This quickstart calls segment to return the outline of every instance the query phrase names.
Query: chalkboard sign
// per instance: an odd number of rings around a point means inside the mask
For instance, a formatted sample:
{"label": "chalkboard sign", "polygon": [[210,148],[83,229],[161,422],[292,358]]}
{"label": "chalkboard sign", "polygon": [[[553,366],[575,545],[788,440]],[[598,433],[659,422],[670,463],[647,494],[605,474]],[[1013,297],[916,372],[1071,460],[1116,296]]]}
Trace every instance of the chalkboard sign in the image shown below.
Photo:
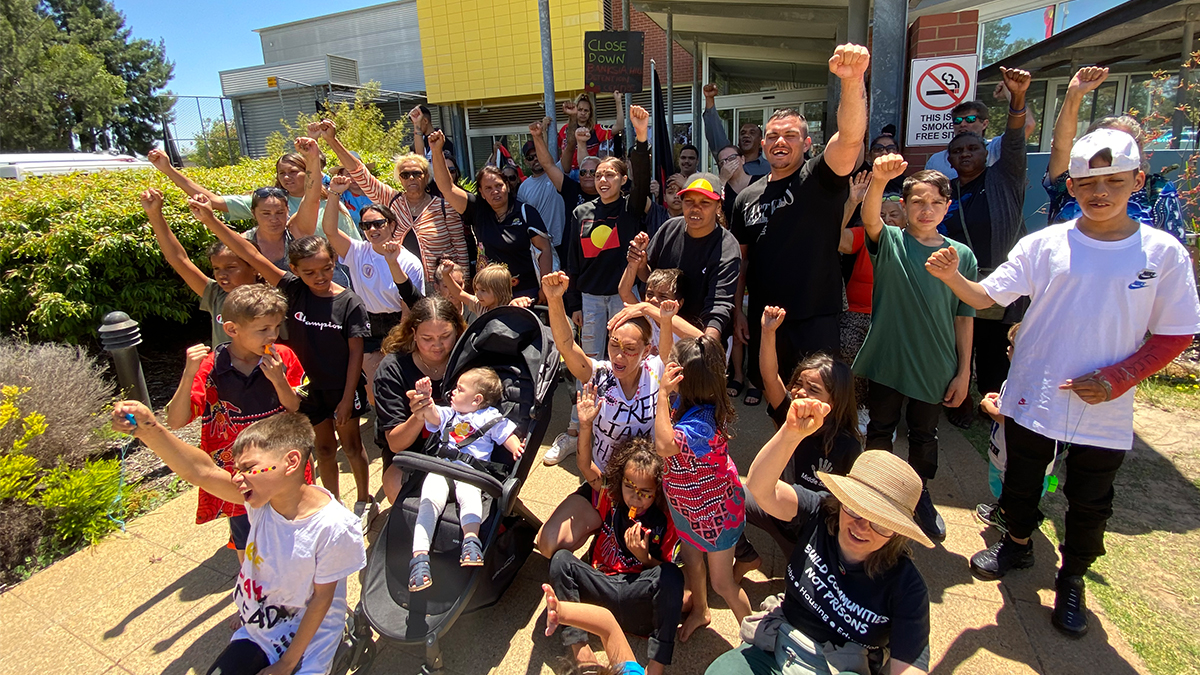
{"label": "chalkboard sign", "polygon": [[585,89],[590,92],[640,92],[643,87],[643,55],[644,33],[639,31],[590,31],[585,33]]}

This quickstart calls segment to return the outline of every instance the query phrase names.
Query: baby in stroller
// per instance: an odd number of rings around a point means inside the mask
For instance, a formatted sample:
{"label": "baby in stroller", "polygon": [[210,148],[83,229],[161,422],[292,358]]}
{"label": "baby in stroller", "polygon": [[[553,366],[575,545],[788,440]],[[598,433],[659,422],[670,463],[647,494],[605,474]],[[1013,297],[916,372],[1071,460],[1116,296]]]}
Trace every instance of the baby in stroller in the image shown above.
{"label": "baby in stroller", "polygon": [[[495,406],[501,401],[503,392],[501,380],[492,368],[480,367],[468,370],[459,377],[456,388],[449,395],[450,406],[429,405],[416,413],[424,416],[426,430],[439,434],[439,455],[452,461],[487,470],[483,463],[489,462],[495,446],[503,445],[515,459],[521,456],[523,448],[514,423],[504,417]],[[479,487],[429,472],[423,481],[418,513],[413,533],[413,556],[411,560],[408,587],[413,593],[432,586],[429,552],[430,540],[447,503],[450,487],[454,487],[463,536],[460,566],[480,566],[484,564],[483,549],[478,535],[483,515],[482,493]],[[423,378],[416,385],[418,391],[430,396],[433,387],[429,378]]]}

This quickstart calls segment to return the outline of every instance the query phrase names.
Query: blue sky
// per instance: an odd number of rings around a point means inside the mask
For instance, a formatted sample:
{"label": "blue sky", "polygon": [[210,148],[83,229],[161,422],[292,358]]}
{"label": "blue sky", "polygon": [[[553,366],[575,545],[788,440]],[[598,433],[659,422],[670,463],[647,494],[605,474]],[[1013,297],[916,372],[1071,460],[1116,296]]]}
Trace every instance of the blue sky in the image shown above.
{"label": "blue sky", "polygon": [[164,41],[168,58],[175,63],[174,78],[167,87],[178,95],[221,95],[218,71],[261,64],[262,54],[259,38],[254,29],[377,4],[384,0],[350,0],[334,4],[312,0],[271,0],[249,3],[244,0],[189,0],[185,2],[154,0],[113,0],[117,9],[125,14],[127,27],[131,28],[135,37]]}

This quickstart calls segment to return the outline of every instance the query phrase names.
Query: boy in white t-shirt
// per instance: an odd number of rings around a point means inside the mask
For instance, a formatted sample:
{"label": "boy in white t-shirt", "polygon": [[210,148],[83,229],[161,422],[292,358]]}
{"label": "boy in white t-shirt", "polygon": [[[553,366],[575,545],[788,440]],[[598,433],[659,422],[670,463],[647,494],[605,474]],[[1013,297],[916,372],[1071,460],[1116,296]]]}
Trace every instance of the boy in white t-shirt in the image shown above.
{"label": "boy in white t-shirt", "polygon": [[239,435],[233,447],[237,471],[233,475],[215,465],[206,452],[182,442],[157,422],[151,411],[138,401],[123,401],[114,406],[113,429],[138,437],[183,479],[226,501],[244,503],[251,526],[245,555],[233,593],[242,625],[207,672],[228,675],[290,674],[321,675],[329,671],[346,622],[346,577],[365,567],[365,549],[359,520],[323,487],[305,484],[304,474],[314,448],[314,429],[304,415],[285,412],[252,424]]}
{"label": "boy in white t-shirt", "polygon": [[[440,433],[442,444],[478,462],[490,461],[495,446],[502,445],[517,459],[523,454],[521,439],[515,435],[516,425],[493,407],[502,401],[503,385],[495,371],[489,368],[474,368],[460,375],[455,390],[449,393],[450,406],[429,405],[413,413],[423,415],[426,431]],[[446,506],[450,488],[454,488],[463,538],[460,566],[481,566],[484,562],[479,532],[483,516],[482,493],[479,487],[429,472],[423,483],[413,538],[413,557],[410,563],[409,589],[412,593],[432,586],[428,552],[432,536],[437,523]],[[432,384],[427,376],[416,383],[416,389],[432,401]]]}
{"label": "boy in white t-shirt", "polygon": [[1029,296],[1031,304],[1016,340],[1013,361],[1002,402],[1008,462],[999,506],[1010,531],[995,544],[970,559],[975,576],[995,580],[1010,570],[1033,566],[1031,535],[1036,526],[1045,468],[1055,455],[1058,443],[1067,444],[1065,488],[1068,506],[1052,624],[1067,636],[1078,637],[1087,632],[1083,574],[1104,551],[1103,536],[1112,508],[1114,478],[1132,444],[1134,386],[1162,368],[1187,348],[1200,328],[1200,303],[1189,253],[1174,237],[1128,218],[1125,204],[1145,180],[1135,139],[1120,130],[1100,129],[1079,139],[1072,148],[1068,186],[1084,214],[1075,221],[1054,225],[1019,240],[1006,261],[982,283],[969,282],[958,274],[955,251],[943,249],[931,255],[926,267],[967,303],[979,309]]}

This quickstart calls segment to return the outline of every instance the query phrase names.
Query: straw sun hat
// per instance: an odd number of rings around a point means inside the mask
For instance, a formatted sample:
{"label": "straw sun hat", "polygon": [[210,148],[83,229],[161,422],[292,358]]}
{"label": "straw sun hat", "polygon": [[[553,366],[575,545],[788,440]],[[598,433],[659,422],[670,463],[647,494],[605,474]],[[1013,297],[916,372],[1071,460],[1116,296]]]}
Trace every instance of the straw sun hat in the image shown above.
{"label": "straw sun hat", "polygon": [[856,460],[848,476],[840,476],[818,471],[817,476],[842,504],[869,521],[892,530],[931,548],[935,546],[915,521],[913,513],[922,493],[922,482],[914,470],[903,460],[889,452],[880,450],[867,450]]}

